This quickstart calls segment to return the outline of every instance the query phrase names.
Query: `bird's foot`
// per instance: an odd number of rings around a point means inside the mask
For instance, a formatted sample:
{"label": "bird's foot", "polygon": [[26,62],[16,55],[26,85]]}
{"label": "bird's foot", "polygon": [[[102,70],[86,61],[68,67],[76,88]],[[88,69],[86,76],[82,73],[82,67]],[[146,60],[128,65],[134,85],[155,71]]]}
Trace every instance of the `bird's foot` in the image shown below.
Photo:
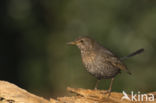
{"label": "bird's foot", "polygon": [[108,94],[107,98],[108,97],[111,95],[111,90],[108,90],[101,93]]}
{"label": "bird's foot", "polygon": [[94,90],[98,90],[95,86]]}

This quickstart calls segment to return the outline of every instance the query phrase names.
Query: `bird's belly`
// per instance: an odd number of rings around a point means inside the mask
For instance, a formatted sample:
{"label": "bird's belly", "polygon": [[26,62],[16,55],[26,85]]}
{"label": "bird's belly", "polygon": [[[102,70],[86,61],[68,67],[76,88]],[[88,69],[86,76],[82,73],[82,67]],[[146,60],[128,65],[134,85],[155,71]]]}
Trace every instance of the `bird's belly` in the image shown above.
{"label": "bird's belly", "polygon": [[116,68],[113,67],[113,66],[106,64],[103,63],[103,65],[99,65],[94,63],[93,65],[93,63],[91,64],[89,63],[85,65],[86,69],[90,74],[94,76],[98,79],[108,79],[116,76],[120,71],[120,69]]}
{"label": "bird's belly", "polygon": [[89,54],[91,55],[82,55],[83,59],[82,57],[82,61],[87,71],[92,75],[99,79],[103,79],[101,78],[107,79],[111,78],[117,75],[120,71],[120,69],[116,68],[110,64],[109,64],[106,62],[105,62],[103,58],[97,58],[95,54],[93,53]]}

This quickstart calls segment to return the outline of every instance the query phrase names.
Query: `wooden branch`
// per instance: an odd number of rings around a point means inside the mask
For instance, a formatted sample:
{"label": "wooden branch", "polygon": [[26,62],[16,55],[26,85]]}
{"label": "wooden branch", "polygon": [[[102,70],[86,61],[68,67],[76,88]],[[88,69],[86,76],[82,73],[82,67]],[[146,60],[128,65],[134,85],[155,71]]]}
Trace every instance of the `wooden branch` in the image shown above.
{"label": "wooden branch", "polygon": [[41,97],[37,96],[34,95],[30,93],[23,89],[22,89],[15,85],[5,81],[0,81],[0,103],[2,102],[3,103],[49,103],[49,101]]}
{"label": "wooden branch", "polygon": [[[68,87],[67,90],[70,92],[75,94],[75,96],[65,97],[59,97],[56,99],[51,98],[50,101],[43,98],[30,93],[23,89],[22,89],[15,85],[11,83],[4,81],[0,81],[0,103],[131,103],[131,101],[127,100],[121,100],[121,99],[123,95],[122,93],[112,92],[110,97],[108,98],[107,94],[104,93],[107,91],[101,90],[94,90],[78,88],[78,89]],[[154,96],[156,97],[156,92],[153,92]],[[150,103],[148,102],[140,102],[143,103]],[[156,103],[156,101],[152,102],[152,103]],[[128,96],[130,96],[129,94]],[[156,98],[154,99],[156,100]]]}
{"label": "wooden branch", "polygon": [[[107,92],[103,90],[95,90],[85,89],[79,88],[77,89],[68,87],[67,89],[68,91],[73,93],[77,95],[76,96],[68,97],[61,97],[56,99],[60,102],[58,103],[139,103],[134,101],[125,100],[127,99],[122,100],[120,99],[124,96],[122,95],[124,94],[116,92],[112,92],[110,97],[108,99],[108,94],[104,94]],[[150,101],[146,102],[145,98],[143,98],[143,101],[138,102],[140,103],[150,103]],[[156,92],[152,92],[153,96],[154,95],[155,98],[156,96]],[[156,97],[154,102],[153,100],[152,103],[156,103]],[[127,93],[128,97],[132,97],[128,94]],[[56,101],[54,102],[50,102],[52,103],[56,103]],[[138,98],[137,95],[136,98]],[[151,93],[147,93],[150,94],[151,94]]]}

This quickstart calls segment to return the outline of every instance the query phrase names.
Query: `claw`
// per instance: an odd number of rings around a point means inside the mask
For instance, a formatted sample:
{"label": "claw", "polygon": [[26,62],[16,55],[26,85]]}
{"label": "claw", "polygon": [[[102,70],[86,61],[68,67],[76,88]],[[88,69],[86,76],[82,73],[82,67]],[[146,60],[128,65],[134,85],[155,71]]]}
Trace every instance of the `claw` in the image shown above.
{"label": "claw", "polygon": [[108,98],[111,94],[111,90],[108,90],[102,93],[107,94],[109,95],[107,96]]}

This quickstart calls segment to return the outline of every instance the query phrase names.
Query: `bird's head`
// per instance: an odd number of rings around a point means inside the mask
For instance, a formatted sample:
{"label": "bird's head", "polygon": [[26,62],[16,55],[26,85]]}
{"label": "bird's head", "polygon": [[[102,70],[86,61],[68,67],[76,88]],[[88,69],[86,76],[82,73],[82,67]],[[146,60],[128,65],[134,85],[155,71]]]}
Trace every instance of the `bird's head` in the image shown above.
{"label": "bird's head", "polygon": [[75,45],[81,50],[91,50],[92,49],[94,44],[94,40],[91,38],[87,36],[82,36],[84,37],[80,37],[75,40],[71,42],[66,43],[70,45]]}

